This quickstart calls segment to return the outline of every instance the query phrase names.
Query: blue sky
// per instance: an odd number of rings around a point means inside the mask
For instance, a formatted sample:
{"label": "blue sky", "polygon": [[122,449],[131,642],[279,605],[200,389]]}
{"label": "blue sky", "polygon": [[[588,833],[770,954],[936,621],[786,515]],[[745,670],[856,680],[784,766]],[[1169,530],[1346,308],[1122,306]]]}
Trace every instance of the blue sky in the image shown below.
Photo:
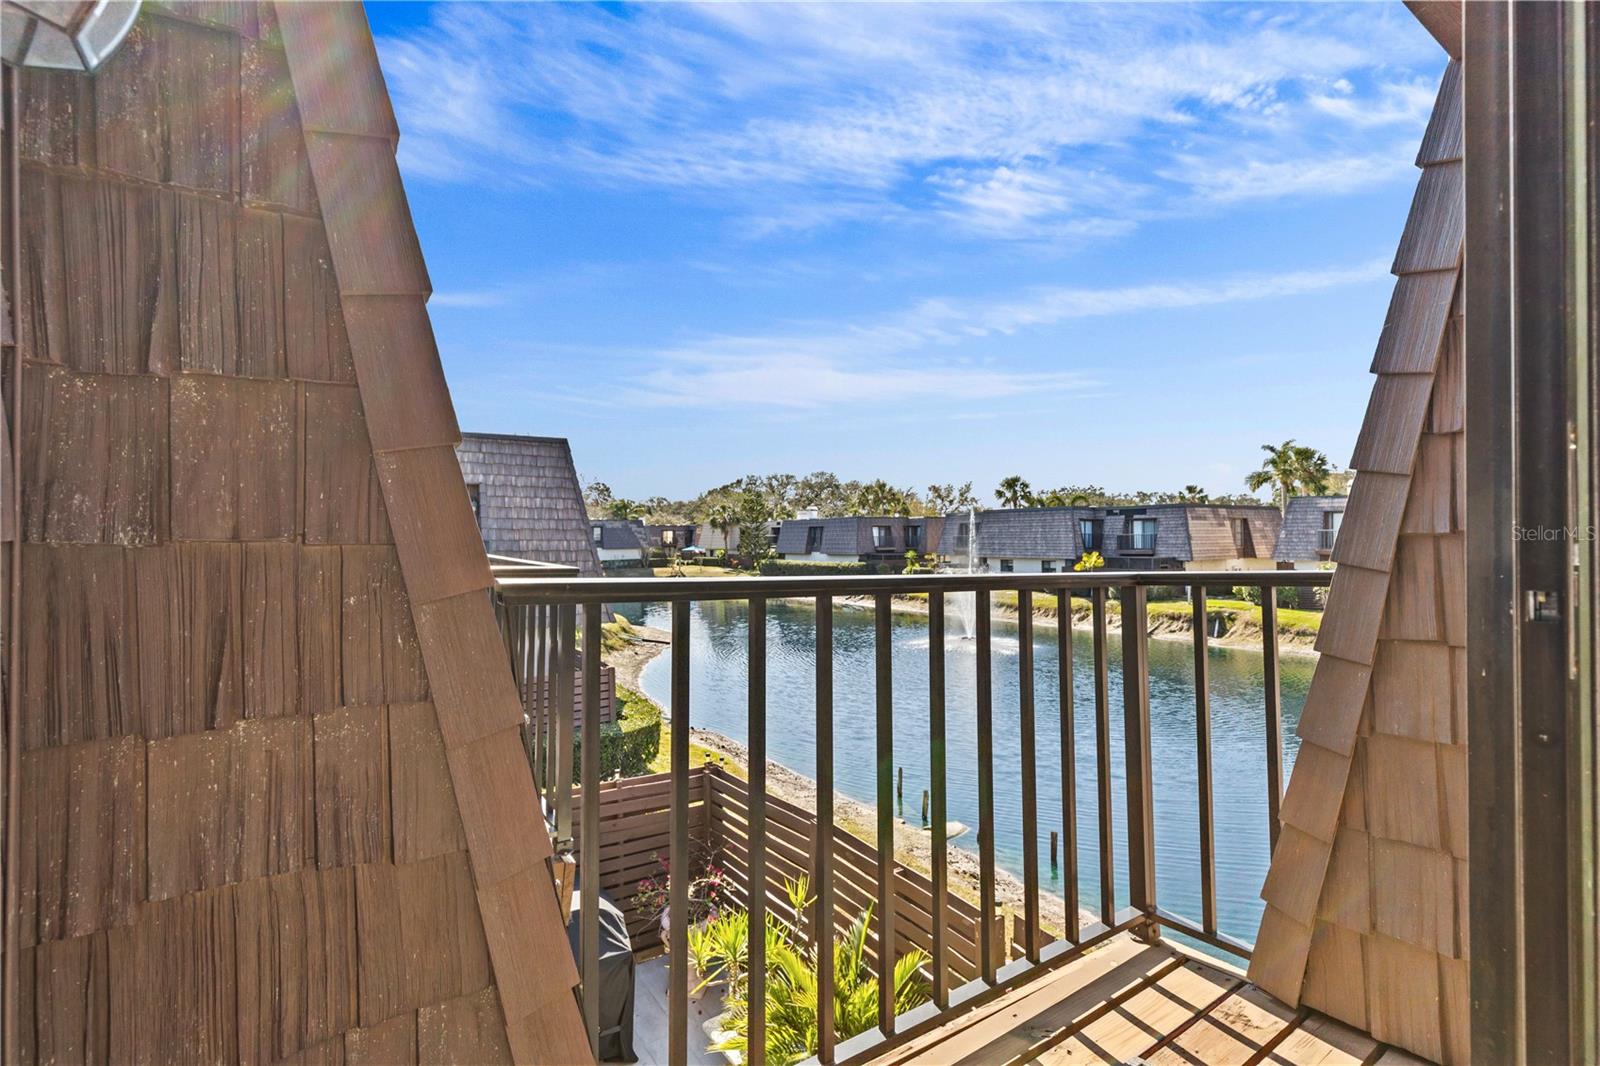
{"label": "blue sky", "polygon": [[401,129],[400,161],[434,285],[432,317],[463,429],[568,436],[581,473],[631,497],[686,495],[749,472],[817,471],[907,485],[973,480],[982,494],[1011,472],[1035,483],[1239,492],[1263,442],[1297,438],[1347,462],[1371,384],[1367,369],[1393,283],[1387,271],[1416,180],[1414,158],[1445,56],[1400,5],[607,5],[367,4]]}

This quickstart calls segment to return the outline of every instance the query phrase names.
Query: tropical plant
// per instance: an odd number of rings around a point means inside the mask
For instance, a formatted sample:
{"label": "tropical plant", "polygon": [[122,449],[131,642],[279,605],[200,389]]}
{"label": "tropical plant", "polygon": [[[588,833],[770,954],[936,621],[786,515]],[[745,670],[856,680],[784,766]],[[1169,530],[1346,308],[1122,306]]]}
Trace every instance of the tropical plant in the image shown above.
{"label": "tropical plant", "polygon": [[738,514],[734,506],[729,503],[726,498],[719,498],[707,507],[705,514],[705,518],[709,525],[721,535],[725,546],[729,544],[729,532],[738,524]]}
{"label": "tropical plant", "polygon": [[1105,567],[1105,560],[1099,552],[1094,550],[1089,550],[1084,553],[1074,565],[1074,570],[1080,572],[1096,570]]}
{"label": "tropical plant", "polygon": [[947,515],[976,508],[979,502],[972,490],[973,483],[969,481],[959,486],[952,484],[935,484],[927,486],[926,499],[930,512],[939,515]]}
{"label": "tropical plant", "polygon": [[648,512],[646,505],[637,501],[625,499],[614,499],[605,505],[605,511],[610,518],[627,521],[642,520]]}
{"label": "tropical plant", "polygon": [[1327,492],[1333,472],[1326,455],[1310,447],[1298,445],[1290,439],[1277,446],[1266,444],[1260,446],[1267,456],[1260,468],[1247,476],[1245,483],[1252,492],[1271,486],[1281,513],[1286,513],[1289,498],[1295,495],[1309,494],[1314,495]]}
{"label": "tropical plant", "polygon": [[1011,475],[1002,480],[994,493],[996,500],[1008,508],[1020,508],[1028,505],[1031,499],[1031,488],[1028,482],[1019,475]]}
{"label": "tropical plant", "polygon": [[913,490],[896,488],[881,478],[860,487],[849,504],[851,512],[858,515],[875,516],[910,516],[921,509],[921,502]]}
{"label": "tropical plant", "polygon": [[1205,503],[1210,502],[1210,496],[1200,485],[1188,484],[1177,495],[1177,502],[1190,503]]}
{"label": "tropical plant", "polygon": [[[766,1015],[766,1060],[776,1066],[788,1066],[816,1054],[818,1043],[817,949],[801,947],[777,921],[769,916],[766,939],[767,954]],[[866,941],[872,913],[871,904],[832,945],[836,1041],[843,1041],[876,1025],[877,1018],[878,982],[866,954]],[[930,959],[926,952],[916,948],[897,959],[893,971],[895,1013],[906,1012],[928,1001],[932,991],[921,971]],[[742,983],[730,989],[727,1001],[731,1034],[711,1050],[745,1053],[748,1048],[748,987]]]}

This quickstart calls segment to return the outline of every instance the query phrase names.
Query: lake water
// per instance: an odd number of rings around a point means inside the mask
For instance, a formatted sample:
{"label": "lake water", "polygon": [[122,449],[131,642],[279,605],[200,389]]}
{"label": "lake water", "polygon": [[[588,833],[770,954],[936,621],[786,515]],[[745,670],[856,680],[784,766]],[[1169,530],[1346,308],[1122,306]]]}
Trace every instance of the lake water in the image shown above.
{"label": "lake water", "polygon": [[[1261,652],[1212,646],[1210,658],[1218,917],[1222,932],[1253,941],[1262,907],[1258,894],[1268,869],[1264,711]],[[1200,897],[1193,652],[1189,641],[1151,639],[1149,651],[1155,842],[1159,904],[1200,924]],[[815,776],[815,611],[809,605],[772,602],[768,608],[768,742],[770,759],[806,776]],[[835,777],[837,790],[868,805],[875,801],[874,627],[871,612],[837,607],[834,621]],[[695,603],[691,613],[691,724],[745,742],[747,735],[747,611],[743,602]],[[996,621],[993,628],[993,737],[997,863],[1020,878],[1022,870],[1017,626]],[[897,614],[892,622],[895,768],[905,768],[903,818],[919,825],[921,796],[929,781],[927,626],[921,617]],[[1050,628],[1035,628],[1037,798],[1041,891],[1061,893],[1061,873],[1049,867],[1049,834],[1062,829],[1056,633]],[[948,817],[975,828],[978,823],[974,642],[950,638],[946,655]],[[1092,636],[1077,630],[1073,648],[1080,898],[1086,908],[1097,911],[1099,898]],[[1118,906],[1127,905],[1125,791],[1119,635],[1109,639],[1114,848]],[[1283,657],[1281,675],[1286,780],[1299,744],[1294,734],[1314,666],[1309,657]],[[641,676],[645,693],[664,707],[670,706],[670,656],[658,656]],[[614,605],[625,616],[664,629],[671,628],[666,604]],[[952,844],[977,850],[973,833]]]}

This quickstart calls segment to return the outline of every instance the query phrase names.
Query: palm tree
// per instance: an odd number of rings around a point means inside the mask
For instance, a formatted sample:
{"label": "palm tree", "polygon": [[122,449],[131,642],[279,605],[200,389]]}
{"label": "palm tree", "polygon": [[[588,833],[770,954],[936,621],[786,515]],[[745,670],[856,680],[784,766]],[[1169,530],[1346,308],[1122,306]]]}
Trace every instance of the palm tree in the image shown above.
{"label": "palm tree", "polygon": [[605,507],[610,518],[631,521],[643,519],[648,512],[647,506],[636,501],[624,499],[614,499]]}
{"label": "palm tree", "polygon": [[1031,487],[1028,482],[1019,475],[1011,475],[1002,480],[994,494],[996,499],[1007,508],[1021,508],[1031,501]]}
{"label": "palm tree", "polygon": [[1291,439],[1278,446],[1267,444],[1260,446],[1268,456],[1260,468],[1247,476],[1246,485],[1252,492],[1272,486],[1281,513],[1286,513],[1289,498],[1295,495],[1314,495],[1326,493],[1332,472],[1328,459],[1323,453],[1309,447],[1298,445]]}
{"label": "palm tree", "polygon": [[722,536],[725,549],[731,553],[733,547],[729,539],[729,532],[738,522],[737,511],[724,499],[719,499],[707,508],[705,516],[708,524]]}
{"label": "palm tree", "polygon": [[1210,502],[1210,496],[1200,485],[1188,484],[1177,494],[1178,502],[1191,503],[1205,503]]}

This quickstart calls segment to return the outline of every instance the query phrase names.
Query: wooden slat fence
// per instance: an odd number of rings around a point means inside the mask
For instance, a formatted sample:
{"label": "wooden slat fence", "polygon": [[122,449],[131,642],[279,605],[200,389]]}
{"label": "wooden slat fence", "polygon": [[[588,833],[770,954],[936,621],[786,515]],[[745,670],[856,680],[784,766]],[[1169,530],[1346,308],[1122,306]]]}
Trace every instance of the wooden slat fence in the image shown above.
{"label": "wooden slat fence", "polygon": [[[659,774],[603,784],[601,799],[601,887],[626,914],[635,952],[646,955],[660,949],[659,929],[639,915],[634,898],[641,880],[659,874],[668,849],[670,774]],[[692,770],[690,827],[695,838],[705,843],[732,877],[735,898],[748,901],[748,794],[746,784],[719,766],[702,766]],[[767,809],[767,897],[769,910],[792,928],[797,924],[785,890],[785,881],[813,874],[816,822],[809,811],[769,795]],[[876,848],[835,826],[834,832],[835,888],[834,930],[839,935],[875,898],[878,857]],[[924,874],[896,865],[895,954],[917,948],[932,950],[932,883]],[[949,897],[950,967],[962,981],[979,975],[977,936],[979,910],[965,899]],[[1004,943],[1002,918],[995,916],[996,941]],[[876,940],[869,934],[869,955],[876,957]]]}

